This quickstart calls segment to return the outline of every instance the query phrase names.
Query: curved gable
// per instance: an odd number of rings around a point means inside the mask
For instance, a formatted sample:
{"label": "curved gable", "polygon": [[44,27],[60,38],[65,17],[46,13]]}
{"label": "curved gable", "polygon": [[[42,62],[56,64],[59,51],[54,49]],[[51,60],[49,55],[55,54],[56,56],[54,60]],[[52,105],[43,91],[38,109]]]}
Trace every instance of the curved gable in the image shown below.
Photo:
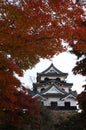
{"label": "curved gable", "polygon": [[43,74],[48,74],[49,73],[54,74],[54,73],[58,74],[69,75],[66,73],[64,73],[59,70],[52,64],[44,71],[40,73]]}

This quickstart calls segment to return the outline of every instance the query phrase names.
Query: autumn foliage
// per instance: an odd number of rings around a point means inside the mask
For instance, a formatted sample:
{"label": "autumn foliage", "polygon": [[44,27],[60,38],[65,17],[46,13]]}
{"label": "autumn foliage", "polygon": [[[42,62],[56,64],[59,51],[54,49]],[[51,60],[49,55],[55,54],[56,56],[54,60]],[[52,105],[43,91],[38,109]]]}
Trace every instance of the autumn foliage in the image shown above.
{"label": "autumn foliage", "polygon": [[[31,121],[33,120],[31,120],[33,116],[38,114],[36,103],[35,99],[33,99],[27,94],[29,90],[27,90],[22,86],[20,82],[14,75],[16,73],[20,76],[24,75],[22,69],[26,70],[26,69],[31,67],[38,62],[40,57],[45,58],[49,58],[56,54],[65,50],[66,48],[61,44],[63,40],[69,44],[73,49],[74,54],[75,53],[79,55],[77,56],[82,56],[83,53],[86,57],[86,47],[85,43],[86,39],[86,24],[84,20],[80,15],[84,16],[84,12],[81,5],[77,3],[73,3],[72,0],[20,0],[11,0],[13,1],[7,0],[0,0],[0,115],[1,119],[0,120],[5,123],[3,124],[10,123],[15,124],[15,126],[21,126],[20,124],[24,125]],[[83,60],[78,62],[76,67],[74,71],[75,73],[79,73],[83,72],[83,75],[85,75],[86,71],[85,63],[86,59],[84,56]],[[77,44],[74,43],[76,42]],[[7,117],[6,119],[4,118]],[[34,122],[36,121],[35,119]],[[82,70],[83,67],[83,71]]]}
{"label": "autumn foliage", "polygon": [[[19,80],[17,79],[16,78],[13,73],[15,72],[20,75],[22,75],[22,71],[13,63],[11,59],[7,58],[7,59],[1,55],[0,54],[0,58],[3,62],[0,65],[0,123],[3,129],[7,129],[7,126],[9,126],[8,128],[9,130],[11,126],[12,127],[11,129],[15,128],[16,129],[20,129],[22,127],[28,128],[28,124],[29,126],[34,122],[35,122],[37,116],[39,112],[38,111],[37,102],[36,104],[36,99],[32,99],[30,95],[29,97],[30,90],[29,90],[22,86]],[[33,119],[31,118],[34,117]],[[37,125],[36,123],[35,125]]]}
{"label": "autumn foliage", "polygon": [[[86,12],[84,9],[83,12],[83,14],[79,17],[81,17],[77,22],[77,27],[75,31],[74,32],[75,36],[76,44],[73,44],[72,46],[73,50],[72,52],[77,56],[78,60],[76,63],[76,65],[73,70],[74,74],[81,74],[82,76],[86,76]],[[79,105],[82,110],[85,114],[86,116],[86,84],[82,86],[84,88],[83,92],[80,93],[77,98],[79,103]],[[85,9],[86,7],[86,1],[85,3],[83,2],[82,1],[81,6],[82,8]]]}

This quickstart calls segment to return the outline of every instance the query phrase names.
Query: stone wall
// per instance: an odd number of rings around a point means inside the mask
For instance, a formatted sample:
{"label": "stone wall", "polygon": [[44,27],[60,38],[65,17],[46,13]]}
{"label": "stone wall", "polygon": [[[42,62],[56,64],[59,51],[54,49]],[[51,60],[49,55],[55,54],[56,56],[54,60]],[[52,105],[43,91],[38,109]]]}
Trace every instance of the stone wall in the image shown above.
{"label": "stone wall", "polygon": [[55,124],[59,122],[59,123],[63,121],[68,119],[70,117],[75,114],[77,114],[77,111],[65,111],[67,110],[64,111],[60,110],[62,111],[58,110],[60,111],[50,110],[51,117],[54,123]]}

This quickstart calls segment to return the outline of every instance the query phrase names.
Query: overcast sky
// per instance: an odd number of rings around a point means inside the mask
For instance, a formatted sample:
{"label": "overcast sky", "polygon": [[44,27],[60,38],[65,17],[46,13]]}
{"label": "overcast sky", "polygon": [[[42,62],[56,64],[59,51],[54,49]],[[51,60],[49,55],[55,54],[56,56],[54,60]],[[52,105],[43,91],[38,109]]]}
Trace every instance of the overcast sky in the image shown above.
{"label": "overcast sky", "polygon": [[40,59],[40,62],[39,63],[35,65],[35,67],[30,70],[28,70],[24,73],[24,77],[22,78],[20,78],[22,83],[27,87],[30,88],[32,88],[32,83],[35,82],[36,82],[36,76],[37,72],[41,72],[43,71],[50,66],[50,65],[53,61],[54,66],[61,71],[69,74],[66,80],[68,83],[73,83],[73,85],[72,90],[76,90],[79,94],[83,89],[81,86],[85,83],[85,77],[83,77],[80,75],[73,75],[72,70],[72,69],[75,64],[76,60],[76,56],[67,52],[62,52],[64,53],[60,53],[57,57],[56,54],[51,60],[45,59]]}

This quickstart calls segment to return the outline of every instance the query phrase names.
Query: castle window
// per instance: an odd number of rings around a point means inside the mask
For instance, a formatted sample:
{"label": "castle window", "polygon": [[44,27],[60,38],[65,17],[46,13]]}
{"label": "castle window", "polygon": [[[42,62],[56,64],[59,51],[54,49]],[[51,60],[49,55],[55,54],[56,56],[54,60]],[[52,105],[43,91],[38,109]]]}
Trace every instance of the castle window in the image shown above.
{"label": "castle window", "polygon": [[49,78],[45,78],[45,81],[49,81]]}
{"label": "castle window", "polygon": [[57,102],[51,102],[51,107],[53,107],[53,108],[57,106]]}
{"label": "castle window", "polygon": [[65,107],[68,108],[70,107],[70,102],[65,102]]}

